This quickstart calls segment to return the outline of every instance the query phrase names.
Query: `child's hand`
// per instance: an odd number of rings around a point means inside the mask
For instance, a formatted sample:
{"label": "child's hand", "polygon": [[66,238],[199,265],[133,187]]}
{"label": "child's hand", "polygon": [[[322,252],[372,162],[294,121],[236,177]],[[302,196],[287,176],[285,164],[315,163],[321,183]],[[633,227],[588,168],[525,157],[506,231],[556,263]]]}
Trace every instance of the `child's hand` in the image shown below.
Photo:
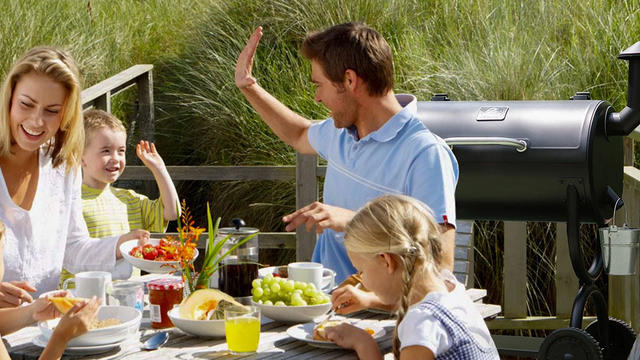
{"label": "child's hand", "polygon": [[367,308],[373,304],[376,297],[373,293],[361,290],[351,285],[347,285],[336,289],[332,293],[332,304],[337,313],[342,314],[347,314]]}
{"label": "child's hand", "polygon": [[141,141],[136,147],[136,153],[145,166],[151,170],[161,169],[165,167],[164,161],[163,160],[156,150],[154,143],[150,143],[147,141]]}
{"label": "child's hand", "polygon": [[53,305],[49,299],[51,297],[64,297],[68,295],[68,291],[63,290],[48,293],[43,297],[36,299],[33,303],[28,306],[33,306],[33,321],[43,321],[56,318],[60,316],[60,314]]}
{"label": "child's hand", "polygon": [[95,296],[87,302],[83,302],[75,303],[73,307],[63,316],[54,330],[52,337],[65,342],[73,338],[86,333],[89,329],[91,324],[95,319],[99,309],[100,301]]}
{"label": "child's hand", "polygon": [[377,346],[371,335],[363,329],[347,323],[343,323],[337,326],[325,328],[325,337],[335,343],[339,346],[346,349],[352,349],[357,350],[356,347],[368,347],[372,346],[377,348]]}

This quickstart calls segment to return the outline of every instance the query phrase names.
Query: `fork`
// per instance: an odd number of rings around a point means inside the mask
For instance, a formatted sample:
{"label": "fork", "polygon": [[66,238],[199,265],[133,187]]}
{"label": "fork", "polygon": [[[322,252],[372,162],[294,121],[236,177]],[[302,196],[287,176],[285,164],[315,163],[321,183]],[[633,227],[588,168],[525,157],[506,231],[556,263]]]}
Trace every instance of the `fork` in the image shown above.
{"label": "fork", "polygon": [[[316,323],[321,323],[329,319],[335,315],[337,310],[341,309],[349,305],[349,304],[350,303],[346,302],[339,305],[334,308],[332,308],[330,312],[315,320]],[[360,289],[363,283],[359,283],[354,286],[356,289]]]}

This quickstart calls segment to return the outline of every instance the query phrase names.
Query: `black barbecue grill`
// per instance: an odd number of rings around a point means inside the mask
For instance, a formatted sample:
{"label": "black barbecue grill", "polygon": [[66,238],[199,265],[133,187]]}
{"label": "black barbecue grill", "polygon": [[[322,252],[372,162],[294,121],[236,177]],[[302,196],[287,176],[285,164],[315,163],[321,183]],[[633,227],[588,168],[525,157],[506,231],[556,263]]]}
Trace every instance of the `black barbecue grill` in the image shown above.
{"label": "black barbecue grill", "polygon": [[[566,221],[571,261],[581,286],[575,299],[569,328],[556,330],[545,339],[539,354],[542,359],[579,359],[590,353],[588,359],[599,359],[600,351],[606,359],[625,359],[631,348],[635,335],[628,325],[608,317],[606,300],[594,282],[602,271],[603,264],[600,246],[595,246],[596,255],[587,271],[579,242],[579,226],[581,222],[603,226],[612,215],[614,208],[622,207],[623,171],[623,137],[632,132],[640,123],[640,41],[621,53],[618,58],[629,61],[627,106],[618,113],[606,101],[591,100],[588,93],[580,93],[566,101],[485,101],[475,102],[449,101],[445,94],[435,95],[430,102],[418,102],[418,115],[423,122],[450,145],[459,163],[460,175],[456,193],[457,218],[471,219],[537,221]],[[596,306],[597,320],[582,331],[582,315],[585,303],[590,297]]]}

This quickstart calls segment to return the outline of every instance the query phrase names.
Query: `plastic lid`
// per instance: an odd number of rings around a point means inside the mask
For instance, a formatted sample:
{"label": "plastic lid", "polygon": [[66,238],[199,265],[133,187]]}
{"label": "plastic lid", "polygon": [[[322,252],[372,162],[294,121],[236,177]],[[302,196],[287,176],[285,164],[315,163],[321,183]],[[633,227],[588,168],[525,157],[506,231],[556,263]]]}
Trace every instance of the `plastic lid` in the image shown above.
{"label": "plastic lid", "polygon": [[117,280],[112,282],[112,287],[114,290],[117,289],[126,289],[130,288],[143,287],[144,283],[140,281],[130,281],[126,280],[118,281]]}
{"label": "plastic lid", "polygon": [[159,279],[151,281],[147,285],[150,290],[178,290],[183,288],[185,283],[180,279]]}

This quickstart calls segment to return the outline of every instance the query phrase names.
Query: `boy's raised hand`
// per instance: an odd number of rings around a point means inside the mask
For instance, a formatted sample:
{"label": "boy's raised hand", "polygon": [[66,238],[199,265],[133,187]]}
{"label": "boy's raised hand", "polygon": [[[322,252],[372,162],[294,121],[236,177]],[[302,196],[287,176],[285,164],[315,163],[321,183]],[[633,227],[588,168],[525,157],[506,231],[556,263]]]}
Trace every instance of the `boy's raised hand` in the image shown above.
{"label": "boy's raised hand", "polygon": [[165,164],[163,160],[157,151],[154,143],[146,141],[141,140],[139,144],[136,147],[136,153],[137,155],[146,167],[153,171],[165,168]]}
{"label": "boy's raised hand", "polygon": [[252,75],[252,67],[255,54],[257,47],[262,36],[262,27],[257,27],[252,34],[247,44],[238,57],[235,72],[235,82],[237,87],[241,89],[245,88],[256,83],[256,79]]}
{"label": "boy's raised hand", "polygon": [[163,160],[157,151],[155,145],[147,141],[141,141],[136,147],[136,154],[148,169],[152,172],[158,186],[164,209],[163,216],[165,221],[175,220],[180,209],[177,205],[179,202],[177,192]]}

